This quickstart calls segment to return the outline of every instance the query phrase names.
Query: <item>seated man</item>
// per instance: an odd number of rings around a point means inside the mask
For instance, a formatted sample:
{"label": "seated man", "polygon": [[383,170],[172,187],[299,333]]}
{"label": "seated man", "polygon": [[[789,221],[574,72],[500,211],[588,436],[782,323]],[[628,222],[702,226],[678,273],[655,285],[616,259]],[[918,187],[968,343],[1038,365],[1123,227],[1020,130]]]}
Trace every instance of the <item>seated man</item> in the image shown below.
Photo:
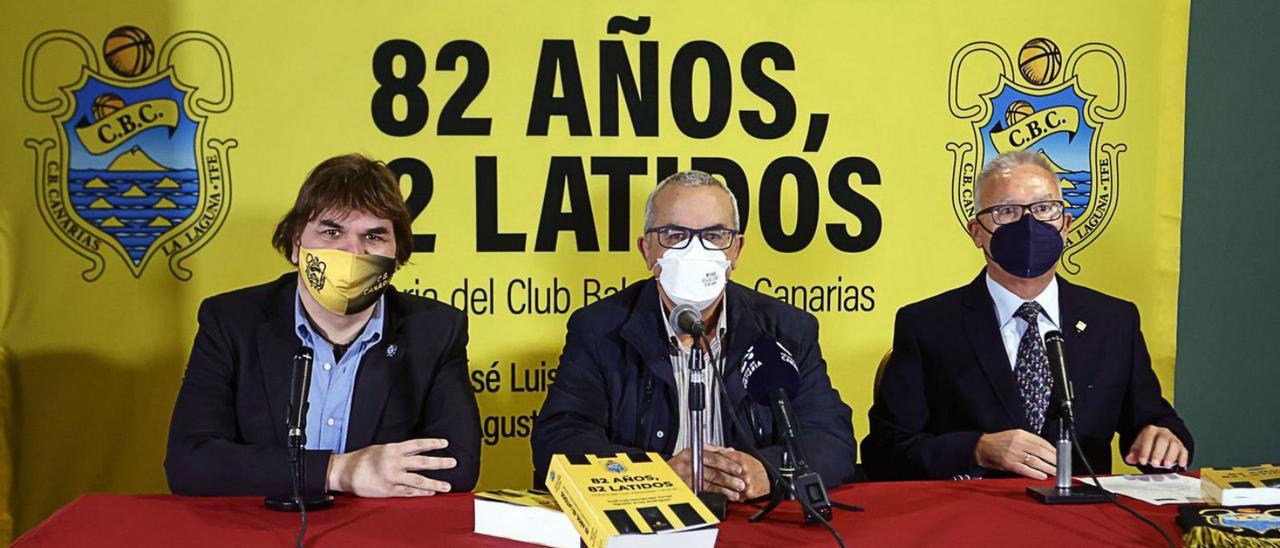
{"label": "seated man", "polygon": [[[686,424],[692,337],[674,333],[666,318],[677,305],[687,304],[699,309],[708,328],[708,366],[721,370],[729,398],[723,402],[714,375],[708,373],[703,434],[704,490],[721,493],[738,502],[769,494],[771,487],[763,465],[745,451],[760,445],[760,455],[778,465],[783,450],[773,439],[772,419],[767,408],[758,411],[743,388],[741,366],[745,351],[763,334],[775,338],[796,358],[801,383],[793,401],[808,461],[830,487],[852,478],[856,456],[850,410],[830,383],[818,343],[818,324],[812,315],[727,280],[743,246],[736,201],[724,183],[705,173],[690,170],[670,176],[653,190],[645,206],[644,235],[637,240],[638,249],[653,276],[575,312],[568,321],[566,341],[555,380],[534,425],[531,442],[537,483],[544,481],[552,454],[608,453],[658,451],[687,482],[691,482],[690,433]],[[734,429],[728,413],[735,413],[756,434],[745,438]]]}
{"label": "seated man", "polygon": [[[1055,475],[1056,454],[1057,424],[1048,408],[1053,381],[1042,336],[1053,329],[1063,332],[1067,370],[1076,394],[1075,415],[1080,447],[1098,474],[1111,472],[1110,442],[1118,431],[1126,462],[1146,470],[1186,467],[1194,445],[1188,429],[1162,395],[1140,328],[1139,313],[1134,304],[1073,284],[1054,275],[1072,220],[1065,212],[1059,182],[1047,161],[1033,152],[1011,152],[995,157],[975,180],[975,217],[967,224],[974,245],[983,251],[987,266],[970,284],[902,308],[897,314],[892,351],[870,411],[870,433],[863,442],[864,465],[870,479],[889,480],[987,477],[1017,475],[1040,479]],[[1083,474],[1085,466],[1075,459],[1072,470]]]}
{"label": "seated man", "polygon": [[304,495],[333,491],[371,497],[414,496],[471,489],[478,478],[480,453],[479,411],[467,377],[467,319],[461,311],[432,300],[404,294],[389,286],[392,273],[412,254],[411,222],[394,175],[382,164],[355,154],[329,159],[317,166],[303,183],[295,203],[276,228],[273,244],[297,269],[266,284],[207,298],[198,311],[199,328],[173,413],[165,465],[171,491],[186,495],[276,495],[293,493],[286,438],[286,419],[294,353],[303,345],[315,351],[306,432]]}

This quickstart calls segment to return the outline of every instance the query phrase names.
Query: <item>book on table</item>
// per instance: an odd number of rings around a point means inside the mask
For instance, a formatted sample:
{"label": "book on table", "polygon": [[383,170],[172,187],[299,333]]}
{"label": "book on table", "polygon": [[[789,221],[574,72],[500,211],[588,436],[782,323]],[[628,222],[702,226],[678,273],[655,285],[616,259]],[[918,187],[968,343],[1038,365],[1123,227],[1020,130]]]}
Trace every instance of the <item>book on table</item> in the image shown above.
{"label": "book on table", "polygon": [[688,547],[713,546],[718,533],[716,517],[657,453],[634,453],[553,455],[545,481],[548,489],[588,548],[661,547],[679,546]]}
{"label": "book on table", "polygon": [[559,548],[577,548],[580,544],[579,534],[567,516],[562,512],[552,496],[547,491],[504,489],[474,493],[474,532],[481,534]]}
{"label": "book on table", "polygon": [[1280,504],[1280,466],[1269,464],[1229,468],[1202,468],[1201,473],[1201,487],[1206,502],[1226,506],[1251,505],[1271,505]]}

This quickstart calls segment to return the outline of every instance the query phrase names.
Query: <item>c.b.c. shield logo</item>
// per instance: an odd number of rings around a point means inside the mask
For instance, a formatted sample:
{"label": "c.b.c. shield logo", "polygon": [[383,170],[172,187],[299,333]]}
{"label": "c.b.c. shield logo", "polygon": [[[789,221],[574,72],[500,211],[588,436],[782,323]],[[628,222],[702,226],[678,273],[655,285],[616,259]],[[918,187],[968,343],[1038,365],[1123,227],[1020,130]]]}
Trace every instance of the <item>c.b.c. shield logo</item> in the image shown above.
{"label": "c.b.c. shield logo", "polygon": [[[954,212],[964,226],[974,213],[974,181],[983,164],[1003,152],[1028,149],[1044,156],[1059,178],[1068,212],[1075,219],[1060,263],[1072,275],[1081,270],[1073,258],[1103,232],[1117,208],[1120,153],[1126,150],[1124,143],[1105,143],[1101,138],[1104,124],[1124,115],[1126,95],[1126,75],[1123,59],[1113,47],[1098,43],[1080,45],[1063,60],[1063,55],[1055,43],[1043,37],[1029,40],[1020,50],[1016,68],[1007,50],[991,42],[969,43],[954,55],[950,71],[949,106],[952,114],[970,124],[973,136],[965,141],[948,143],[946,148],[953,153],[952,195]],[[985,75],[974,70],[961,72],[969,56],[980,53],[994,57],[1002,69],[988,90],[968,98],[961,98],[961,80]],[[1077,71],[1081,58],[1096,54],[1110,60],[1114,68],[1114,90],[1083,90]]]}
{"label": "c.b.c. shield logo", "polygon": [[[97,280],[105,270],[105,253],[116,253],[136,278],[157,254],[166,257],[173,275],[185,281],[192,275],[181,263],[205,244],[220,227],[228,211],[231,187],[228,151],[237,145],[234,139],[205,138],[206,126],[211,116],[226,111],[232,104],[230,58],[224,43],[208,33],[187,30],[171,37],[157,50],[150,36],[140,28],[125,25],[106,35],[99,53],[85,36],[68,30],[48,31],[36,37],[27,47],[24,62],[23,100],[32,111],[51,116],[56,134],[52,139],[29,138],[24,143],[35,155],[37,201],[45,222],[61,241],[92,263],[81,275],[87,281]],[[220,94],[214,100],[181,79],[172,54],[185,45],[203,45],[217,61],[218,73],[199,75],[198,82],[220,82]],[[38,80],[40,52],[50,45],[72,46],[83,60],[77,81],[52,83]],[[56,85],[61,94],[41,96],[40,91]]]}

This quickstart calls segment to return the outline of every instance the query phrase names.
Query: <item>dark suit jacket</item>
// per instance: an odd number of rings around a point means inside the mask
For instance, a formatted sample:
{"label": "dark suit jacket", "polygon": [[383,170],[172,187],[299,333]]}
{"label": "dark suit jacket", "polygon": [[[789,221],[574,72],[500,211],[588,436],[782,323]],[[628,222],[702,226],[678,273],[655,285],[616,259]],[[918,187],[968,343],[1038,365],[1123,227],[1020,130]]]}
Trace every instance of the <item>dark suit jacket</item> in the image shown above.
{"label": "dark suit jacket", "polygon": [[[275,495],[292,493],[287,444],[286,420],[293,355],[300,346],[294,323],[297,275],[291,272],[270,283],[218,295],[203,302],[198,312],[199,328],[172,417],[165,466],[171,491],[186,495]],[[469,382],[466,349],[468,338],[466,317],[461,311],[433,300],[403,294],[392,288],[386,292],[382,340],[364,354],[357,374],[349,420],[346,451],[417,438],[446,438],[449,446],[430,455],[455,457],[457,468],[423,474],[450,483],[454,492],[473,489],[480,465],[480,434],[478,408]],[[304,456],[306,471],[303,489],[307,494],[324,491],[330,450],[307,450]]]}
{"label": "dark suit jacket", "polygon": [[[674,453],[679,421],[675,381],[656,281],[647,279],[577,311],[569,318],[566,340],[556,379],[535,422],[531,440],[537,485],[543,482],[552,455],[654,451],[668,458]],[[725,444],[742,450],[760,444],[762,456],[777,465],[783,449],[773,442],[772,417],[767,407],[756,409],[743,388],[740,367],[744,352],[762,332],[772,335],[793,353],[799,367],[801,385],[793,401],[806,457],[830,488],[848,480],[854,473],[857,450],[851,423],[851,411],[830,383],[818,343],[818,323],[812,315],[730,281],[726,289],[727,335],[721,345],[726,358],[724,379],[730,400],[722,403]],[[728,418],[728,411],[736,412],[747,429],[754,423],[760,427],[751,437],[738,436]]]}
{"label": "dark suit jacket", "polygon": [[[870,433],[863,442],[863,461],[869,478],[878,480],[927,479],[1006,475],[977,467],[974,452],[980,435],[1018,428],[1029,431],[1012,367],[1000,336],[993,301],[986,286],[984,272],[968,285],[902,308],[897,314],[892,351],[870,411]],[[1065,363],[1076,394],[1075,409],[1079,444],[1098,474],[1111,472],[1111,440],[1119,432],[1121,449],[1126,452],[1143,426],[1154,425],[1170,428],[1191,451],[1194,441],[1185,425],[1162,395],[1140,328],[1136,305],[1059,279],[1060,324],[1064,339]],[[1040,435],[1055,444],[1058,433],[1056,420],[1049,420]],[[1084,473],[1085,468],[1073,454],[1073,470]]]}

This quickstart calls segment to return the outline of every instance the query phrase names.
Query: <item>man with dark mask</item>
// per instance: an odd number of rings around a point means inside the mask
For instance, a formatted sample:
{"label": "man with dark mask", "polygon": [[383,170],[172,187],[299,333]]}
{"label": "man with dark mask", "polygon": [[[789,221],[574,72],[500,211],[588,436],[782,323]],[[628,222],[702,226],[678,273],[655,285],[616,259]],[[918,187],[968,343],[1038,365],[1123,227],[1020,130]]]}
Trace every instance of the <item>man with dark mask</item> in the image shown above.
{"label": "man with dark mask", "polygon": [[[959,479],[1019,475],[1042,480],[1055,475],[1057,427],[1049,409],[1053,380],[1043,339],[1046,331],[1062,331],[1068,372],[1075,390],[1077,434],[1083,452],[1098,474],[1111,472],[1111,439],[1118,432],[1125,462],[1150,472],[1188,466],[1193,447],[1192,435],[1167,401],[1163,399],[1141,331],[1136,305],[1068,282],[1054,273],[1073,219],[1065,211],[1060,185],[1049,163],[1038,153],[1019,151],[999,155],[984,167],[975,182],[975,215],[967,225],[973,244],[983,252],[987,266],[970,284],[902,308],[897,314],[892,351],[882,373],[869,414],[870,431],[862,446],[865,470],[872,480]],[[1086,469],[1077,460],[1072,470]]]}
{"label": "man with dark mask", "polygon": [[293,492],[285,432],[293,354],[303,345],[314,350],[314,368],[309,389],[302,495],[339,491],[365,497],[422,496],[439,492],[471,490],[477,480],[480,460],[479,411],[467,377],[467,319],[461,311],[433,300],[404,294],[390,286],[391,275],[412,253],[410,221],[396,178],[384,164],[358,155],[345,155],[324,161],[306,177],[294,205],[277,226],[272,243],[295,268],[272,282],[208,298],[198,311],[199,329],[174,410],[165,465],[170,488],[179,495],[276,495]]}

